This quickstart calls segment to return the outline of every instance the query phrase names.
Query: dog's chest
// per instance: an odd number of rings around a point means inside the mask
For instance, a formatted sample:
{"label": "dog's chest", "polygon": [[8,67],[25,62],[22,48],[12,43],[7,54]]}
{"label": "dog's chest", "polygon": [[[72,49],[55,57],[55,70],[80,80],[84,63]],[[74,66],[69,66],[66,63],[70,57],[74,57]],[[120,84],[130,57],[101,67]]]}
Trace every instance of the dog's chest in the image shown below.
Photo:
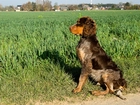
{"label": "dog's chest", "polygon": [[77,46],[76,51],[77,49],[77,54],[81,62],[82,62],[86,59],[88,59],[92,56],[90,48],[90,42],[89,42],[85,40],[86,41],[80,41],[78,45]]}

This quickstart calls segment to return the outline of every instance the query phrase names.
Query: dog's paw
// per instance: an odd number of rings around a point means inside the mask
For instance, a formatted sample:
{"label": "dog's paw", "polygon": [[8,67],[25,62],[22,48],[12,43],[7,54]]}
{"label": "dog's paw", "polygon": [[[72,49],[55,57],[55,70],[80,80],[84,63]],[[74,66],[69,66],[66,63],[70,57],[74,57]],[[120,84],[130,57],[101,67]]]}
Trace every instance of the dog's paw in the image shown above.
{"label": "dog's paw", "polygon": [[76,88],[72,90],[73,93],[77,93],[81,91],[81,89],[80,88]]}
{"label": "dog's paw", "polygon": [[100,91],[92,91],[91,94],[97,96],[101,95],[100,94]]}
{"label": "dog's paw", "polygon": [[123,97],[122,92],[123,91],[118,90],[114,92],[116,96],[118,96],[120,99],[125,100],[127,99]]}

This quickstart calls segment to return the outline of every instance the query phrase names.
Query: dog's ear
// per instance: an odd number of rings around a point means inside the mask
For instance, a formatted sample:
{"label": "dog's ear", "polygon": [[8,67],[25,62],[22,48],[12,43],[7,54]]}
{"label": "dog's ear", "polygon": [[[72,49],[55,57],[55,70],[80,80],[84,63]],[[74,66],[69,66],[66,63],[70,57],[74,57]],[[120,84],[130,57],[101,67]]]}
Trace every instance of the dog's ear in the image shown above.
{"label": "dog's ear", "polygon": [[86,37],[93,35],[97,34],[96,33],[96,25],[95,21],[90,18],[87,18],[85,22],[83,32],[83,36]]}

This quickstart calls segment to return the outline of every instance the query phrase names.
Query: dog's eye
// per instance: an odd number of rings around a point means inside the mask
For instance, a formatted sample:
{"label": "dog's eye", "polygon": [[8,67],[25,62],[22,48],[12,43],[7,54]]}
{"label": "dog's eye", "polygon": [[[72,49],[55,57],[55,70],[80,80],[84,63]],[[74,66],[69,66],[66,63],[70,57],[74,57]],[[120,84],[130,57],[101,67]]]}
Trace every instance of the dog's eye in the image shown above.
{"label": "dog's eye", "polygon": [[78,23],[77,22],[77,26],[82,26],[82,24]]}
{"label": "dog's eye", "polygon": [[79,22],[81,21],[77,21],[77,24],[81,23]]}
{"label": "dog's eye", "polygon": [[77,23],[78,24],[80,24],[79,20]]}

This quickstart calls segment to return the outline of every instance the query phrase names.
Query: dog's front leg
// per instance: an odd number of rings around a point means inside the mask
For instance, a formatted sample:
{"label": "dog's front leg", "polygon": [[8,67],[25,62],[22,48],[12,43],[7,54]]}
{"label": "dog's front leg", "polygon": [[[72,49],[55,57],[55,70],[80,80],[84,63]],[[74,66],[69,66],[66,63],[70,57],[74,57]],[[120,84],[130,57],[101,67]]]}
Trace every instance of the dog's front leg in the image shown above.
{"label": "dog's front leg", "polygon": [[85,83],[88,77],[91,72],[91,61],[90,60],[85,63],[83,63],[82,67],[83,65],[79,79],[79,82],[77,86],[73,91],[75,93],[77,93],[81,91],[83,86]]}
{"label": "dog's front leg", "polygon": [[84,74],[82,72],[79,78],[79,82],[77,86],[73,91],[73,93],[77,93],[81,91],[83,86],[85,83],[88,77],[88,74]]}
{"label": "dog's front leg", "polygon": [[90,59],[88,60],[84,60],[86,61],[82,63],[82,68],[81,73],[79,78],[79,82],[77,86],[73,91],[73,93],[77,93],[81,91],[83,86],[85,83],[88,77],[91,72],[92,68],[91,70],[92,66],[92,63]]}

